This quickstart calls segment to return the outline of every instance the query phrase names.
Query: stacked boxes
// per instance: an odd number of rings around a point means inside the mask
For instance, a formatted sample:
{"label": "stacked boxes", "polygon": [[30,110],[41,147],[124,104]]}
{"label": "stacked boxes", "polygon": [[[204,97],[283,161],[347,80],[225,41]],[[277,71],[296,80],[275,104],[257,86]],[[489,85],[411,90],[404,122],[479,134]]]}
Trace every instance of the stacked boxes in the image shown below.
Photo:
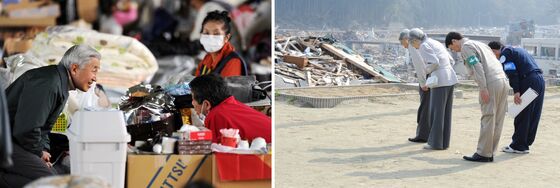
{"label": "stacked boxes", "polygon": [[180,155],[192,155],[205,154],[209,154],[212,152],[211,147],[211,141],[209,140],[197,140],[193,141],[189,140],[182,140],[178,141],[178,151]]}
{"label": "stacked boxes", "polygon": [[211,148],[212,140],[212,133],[209,129],[203,128],[198,131],[193,131],[181,132],[181,134],[177,146],[178,153],[181,155],[208,154],[212,152]]}

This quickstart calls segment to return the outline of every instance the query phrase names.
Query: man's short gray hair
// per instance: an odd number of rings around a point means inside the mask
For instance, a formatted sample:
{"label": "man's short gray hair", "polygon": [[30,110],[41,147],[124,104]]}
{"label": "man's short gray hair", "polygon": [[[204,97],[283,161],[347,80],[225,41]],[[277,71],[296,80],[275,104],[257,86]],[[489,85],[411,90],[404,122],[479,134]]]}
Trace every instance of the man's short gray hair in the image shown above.
{"label": "man's short gray hair", "polygon": [[65,53],[60,62],[60,64],[64,65],[67,69],[70,69],[72,63],[73,64],[78,64],[80,69],[84,68],[86,64],[90,62],[91,58],[96,58],[99,60],[101,59],[101,55],[98,51],[91,47],[87,45],[75,45],[68,49]]}
{"label": "man's short gray hair", "polygon": [[417,28],[414,28],[410,30],[409,35],[410,40],[419,40],[420,42],[424,41],[427,37],[427,35],[421,30]]}
{"label": "man's short gray hair", "polygon": [[405,39],[409,39],[409,32],[411,32],[407,29],[403,29],[400,34],[398,40],[400,41]]}

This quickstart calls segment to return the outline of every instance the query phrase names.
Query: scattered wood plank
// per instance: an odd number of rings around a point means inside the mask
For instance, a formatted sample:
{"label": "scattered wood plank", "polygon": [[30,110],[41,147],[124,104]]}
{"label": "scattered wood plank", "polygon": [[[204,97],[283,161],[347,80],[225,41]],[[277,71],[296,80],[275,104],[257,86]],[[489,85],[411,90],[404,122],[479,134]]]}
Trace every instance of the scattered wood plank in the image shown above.
{"label": "scattered wood plank", "polygon": [[319,61],[310,60],[308,61],[309,65],[310,65],[314,68],[322,70],[325,70],[325,68],[319,64]]}
{"label": "scattered wood plank", "polygon": [[285,52],[288,45],[289,44],[292,37],[288,37],[286,41],[286,43],[283,48],[283,52],[284,50]]}
{"label": "scattered wood plank", "polygon": [[306,75],[306,79],[309,86],[313,86],[313,81],[311,75],[311,71],[309,70],[307,70],[305,71]]}
{"label": "scattered wood plank", "polygon": [[369,65],[354,56],[350,55],[346,53],[342,50],[335,47],[329,44],[323,43],[322,42],[321,47],[324,49],[330,52],[343,59],[347,62],[352,64],[364,71],[387,83],[388,82],[390,82],[390,80],[375,70]]}
{"label": "scattered wood plank", "polygon": [[[297,37],[284,37],[277,40],[277,44],[275,52],[279,61],[275,63],[276,73],[284,78],[294,80],[298,86],[309,86],[348,85],[352,80],[361,79],[363,76],[363,72],[367,72],[367,74],[371,74],[383,82],[387,82],[391,79],[387,78],[375,68],[365,63],[363,58],[358,55],[351,55],[338,48],[333,45],[323,43],[315,37],[309,37],[305,38]],[[307,52],[305,55],[301,52]]]}
{"label": "scattered wood plank", "polygon": [[288,55],[285,55],[284,57],[284,61],[288,63],[296,64],[300,69],[302,69],[307,66],[308,62],[308,59],[305,57],[300,57]]}

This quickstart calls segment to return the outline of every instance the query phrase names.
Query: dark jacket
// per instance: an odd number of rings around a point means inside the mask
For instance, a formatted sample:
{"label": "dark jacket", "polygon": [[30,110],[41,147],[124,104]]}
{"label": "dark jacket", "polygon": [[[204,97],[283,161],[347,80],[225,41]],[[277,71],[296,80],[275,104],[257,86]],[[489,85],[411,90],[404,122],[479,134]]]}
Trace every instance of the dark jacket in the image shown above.
{"label": "dark jacket", "polygon": [[5,96],[4,91],[3,89],[0,89],[0,168],[11,166],[12,162],[11,158],[12,152],[11,131],[10,131],[8,114],[7,111],[7,104]]}
{"label": "dark jacket", "polygon": [[508,46],[503,48],[502,47],[500,60],[503,66],[504,70],[508,77],[510,85],[513,89],[515,93],[520,92],[520,81],[525,78],[531,73],[537,72],[542,73],[542,70],[539,68],[534,59],[525,49],[521,48],[516,48]]}
{"label": "dark jacket", "polygon": [[51,65],[30,70],[22,75],[6,89],[6,95],[8,103],[8,111],[9,115],[13,142],[26,150],[40,157],[42,156],[42,151],[49,151],[49,143],[48,134],[62,111],[68,97],[69,85],[69,76],[66,68],[61,65]]}

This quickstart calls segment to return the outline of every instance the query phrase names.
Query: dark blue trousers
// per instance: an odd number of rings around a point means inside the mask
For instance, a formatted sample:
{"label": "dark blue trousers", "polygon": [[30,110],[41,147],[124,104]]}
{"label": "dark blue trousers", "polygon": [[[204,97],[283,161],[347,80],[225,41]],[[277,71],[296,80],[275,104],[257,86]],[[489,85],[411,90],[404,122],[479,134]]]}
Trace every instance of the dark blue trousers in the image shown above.
{"label": "dark blue trousers", "polygon": [[520,151],[529,150],[529,146],[531,146],[534,142],[543,106],[545,87],[545,83],[541,73],[533,72],[526,77],[520,80],[520,87],[521,95],[530,87],[538,93],[538,97],[533,101],[522,111],[517,116],[514,121],[514,133],[512,137],[512,142],[509,147]]}

